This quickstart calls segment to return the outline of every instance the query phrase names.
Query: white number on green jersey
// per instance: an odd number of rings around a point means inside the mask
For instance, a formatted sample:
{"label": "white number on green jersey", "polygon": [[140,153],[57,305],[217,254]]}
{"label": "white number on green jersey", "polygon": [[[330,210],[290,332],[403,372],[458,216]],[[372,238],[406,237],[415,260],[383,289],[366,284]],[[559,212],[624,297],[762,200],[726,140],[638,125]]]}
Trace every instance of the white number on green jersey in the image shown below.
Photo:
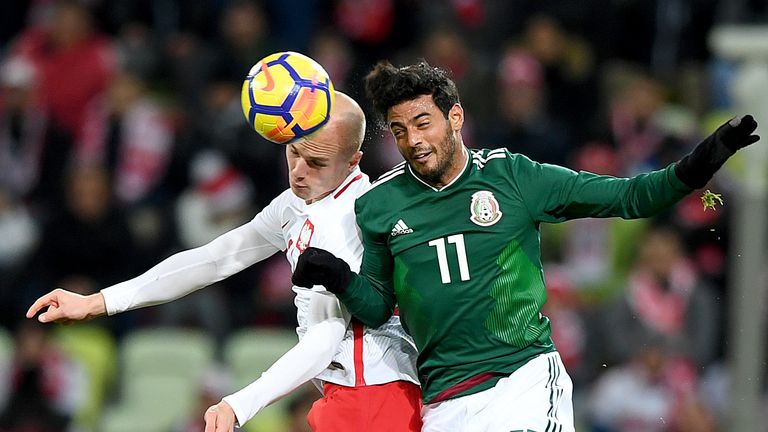
{"label": "white number on green jersey", "polygon": [[461,281],[466,281],[470,280],[470,276],[463,234],[457,234],[442,238],[432,240],[427,244],[436,248],[437,255],[441,278],[442,283],[446,284],[451,282],[451,277],[449,268],[445,242],[446,238],[449,244],[454,244],[457,256]]}

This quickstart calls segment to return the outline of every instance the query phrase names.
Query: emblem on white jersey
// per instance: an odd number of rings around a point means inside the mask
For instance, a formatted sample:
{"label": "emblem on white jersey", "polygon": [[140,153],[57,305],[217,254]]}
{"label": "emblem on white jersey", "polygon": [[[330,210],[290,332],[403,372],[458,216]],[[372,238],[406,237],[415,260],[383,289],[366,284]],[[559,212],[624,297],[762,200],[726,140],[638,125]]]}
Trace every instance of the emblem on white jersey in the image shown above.
{"label": "emblem on white jersey", "polygon": [[298,237],[296,241],[296,247],[302,254],[306,248],[310,246],[311,241],[314,231],[314,225],[308,218],[304,223],[302,227]]}
{"label": "emblem on white jersey", "polygon": [[393,237],[399,235],[412,233],[413,231],[412,229],[408,227],[402,219],[399,219],[398,221],[393,228],[391,232],[391,236]]}
{"label": "emblem on white jersey", "polygon": [[500,210],[499,204],[491,191],[478,191],[473,194],[470,206],[471,215],[470,220],[474,223],[480,226],[489,226],[493,225],[499,221],[503,214]]}

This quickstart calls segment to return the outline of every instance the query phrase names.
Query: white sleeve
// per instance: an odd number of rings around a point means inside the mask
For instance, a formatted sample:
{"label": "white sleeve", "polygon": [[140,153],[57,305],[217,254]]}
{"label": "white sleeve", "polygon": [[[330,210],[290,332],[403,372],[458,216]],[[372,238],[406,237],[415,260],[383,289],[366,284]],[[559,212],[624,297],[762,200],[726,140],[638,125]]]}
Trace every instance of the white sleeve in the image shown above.
{"label": "white sleeve", "polygon": [[259,261],[264,260],[281,249],[264,237],[262,229],[255,228],[257,221],[253,220],[217,238],[201,247],[180,252],[169,257],[137,277],[100,290],[104,297],[108,315],[125,311],[172,301],[234,274]]}
{"label": "white sleeve", "polygon": [[237,392],[223,398],[234,410],[240,428],[265,407],[286,395],[317,375],[329,366],[346,332],[349,316],[334,295],[327,292],[314,292],[310,305],[311,324],[303,338],[290,350],[279,359],[254,382]]}

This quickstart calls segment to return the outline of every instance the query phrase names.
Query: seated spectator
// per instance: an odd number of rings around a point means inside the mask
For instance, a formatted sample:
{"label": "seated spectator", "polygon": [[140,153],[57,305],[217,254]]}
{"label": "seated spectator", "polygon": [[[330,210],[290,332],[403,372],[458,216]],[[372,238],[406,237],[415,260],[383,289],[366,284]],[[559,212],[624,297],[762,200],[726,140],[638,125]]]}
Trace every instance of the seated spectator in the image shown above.
{"label": "seated spectator", "polygon": [[21,303],[15,289],[21,272],[28,256],[35,248],[39,238],[39,226],[23,203],[13,198],[0,183],[0,240],[0,292],[0,327],[10,326],[21,311],[17,309]]}
{"label": "seated spectator", "polygon": [[230,165],[223,155],[214,151],[203,151],[193,159],[191,170],[192,186],[182,193],[176,204],[177,227],[179,227],[181,244],[184,249],[197,247],[207,243],[222,234],[250,220],[255,213],[252,204],[254,189],[248,178]]}
{"label": "seated spectator", "polygon": [[174,133],[169,120],[157,103],[147,92],[146,85],[138,76],[127,73],[122,73],[116,77],[109,89],[109,95],[102,114],[106,116],[104,123],[108,126],[100,130],[99,138],[88,155],[89,163],[98,163],[105,167],[110,174],[115,196],[118,204],[125,206],[137,205],[150,198],[165,176],[171,155]]}
{"label": "seated spectator", "polygon": [[513,152],[523,154],[538,162],[564,165],[569,151],[569,139],[565,126],[550,116],[546,109],[547,88],[544,79],[544,72],[540,63],[528,53],[518,48],[510,48],[501,60],[498,71],[498,119],[492,122],[489,137],[480,141],[491,147],[505,147]]}
{"label": "seated spectator", "polygon": [[24,31],[10,48],[11,56],[29,61],[36,69],[36,89],[35,96],[49,119],[47,141],[42,158],[42,174],[48,177],[40,179],[43,186],[61,183],[61,175],[71,157],[87,157],[96,143],[94,130],[104,126],[99,121],[98,102],[105,96],[112,78],[115,61],[114,52],[107,38],[95,31],[90,10],[81,2],[68,0],[53,3],[52,12],[40,26],[33,26]]}
{"label": "seated spectator", "polygon": [[6,60],[0,66],[0,186],[16,197],[24,198],[36,187],[40,172],[40,159],[44,149],[47,118],[35,98],[35,69],[30,62],[19,57]]}
{"label": "seated spectator", "polygon": [[604,316],[606,320],[604,327],[608,360],[628,361],[638,341],[655,338],[673,355],[687,359],[698,367],[707,366],[713,359],[718,341],[719,317],[713,290],[698,274],[683,250],[677,232],[664,228],[653,228],[643,237],[638,257],[630,273],[624,294],[615,303],[610,305]]}
{"label": "seated spectator", "polygon": [[59,432],[64,431],[84,399],[85,393],[85,381],[82,369],[56,347],[49,335],[49,330],[35,320],[26,320],[20,323],[15,335],[15,355],[11,370],[10,383],[2,383],[7,394],[7,403],[0,411],[0,432]]}
{"label": "seated spectator", "polygon": [[72,166],[69,171],[64,188],[64,205],[44,223],[39,244],[34,253],[26,271],[27,286],[23,288],[23,294],[32,297],[56,287],[60,287],[83,294],[89,294],[125,279],[133,274],[134,240],[124,215],[117,210],[111,197],[107,174],[102,168],[90,166]]}
{"label": "seated spectator", "polygon": [[714,420],[697,396],[697,376],[695,366],[679,357],[670,356],[663,344],[659,339],[650,339],[633,340],[637,348],[634,355],[628,362],[607,370],[595,383],[587,408],[590,429],[594,432],[715,432]]}

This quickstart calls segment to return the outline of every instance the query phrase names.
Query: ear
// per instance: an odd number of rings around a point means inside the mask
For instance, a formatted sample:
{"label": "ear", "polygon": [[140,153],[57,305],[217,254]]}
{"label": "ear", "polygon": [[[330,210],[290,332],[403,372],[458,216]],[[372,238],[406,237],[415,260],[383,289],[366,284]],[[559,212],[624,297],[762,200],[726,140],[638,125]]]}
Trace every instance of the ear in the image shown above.
{"label": "ear", "polygon": [[458,131],[462,129],[464,118],[464,114],[463,107],[459,103],[455,103],[451,108],[448,113],[448,119],[450,123],[452,131]]}
{"label": "ear", "polygon": [[351,173],[359,163],[363,155],[363,152],[358,150],[352,157],[349,161],[348,164],[348,168]]}

